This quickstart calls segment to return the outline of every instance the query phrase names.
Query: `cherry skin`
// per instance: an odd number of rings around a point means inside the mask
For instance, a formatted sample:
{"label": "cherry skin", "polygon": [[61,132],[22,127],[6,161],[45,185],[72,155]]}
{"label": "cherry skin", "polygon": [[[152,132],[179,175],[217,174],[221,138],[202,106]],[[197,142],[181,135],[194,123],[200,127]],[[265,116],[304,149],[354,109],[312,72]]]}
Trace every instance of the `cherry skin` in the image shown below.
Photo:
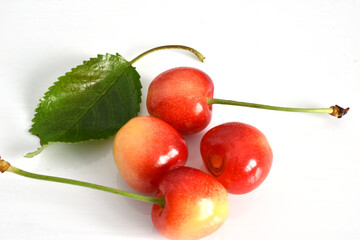
{"label": "cherry skin", "polygon": [[170,170],[164,174],[159,182],[159,189],[156,195],[165,197],[165,206],[153,205],[152,214],[152,220],[155,227],[161,234],[170,239],[198,239],[207,236],[214,232],[223,224],[227,217],[228,213],[228,195],[226,189],[217,181],[209,175],[197,169],[186,167],[178,167]]}
{"label": "cherry skin", "polygon": [[137,191],[145,193],[155,192],[157,189],[157,182],[161,175],[172,167],[185,165],[188,155],[188,149],[185,141],[180,133],[167,123],[157,118],[149,116],[136,117],[127,122],[118,132],[115,137],[113,145],[113,156],[118,169],[125,182]]}
{"label": "cherry skin", "polygon": [[247,124],[236,122],[231,122],[216,126],[208,131],[203,137],[200,144],[201,155],[206,168],[218,181],[222,183],[229,193],[236,194],[242,194],[247,193],[257,188],[266,178],[271,168],[273,158],[273,154],[270,146],[264,134],[256,128]]}
{"label": "cherry skin", "polygon": [[157,117],[167,122],[183,134],[192,134],[202,130],[211,122],[212,106],[207,104],[207,98],[213,98],[214,86],[212,81],[208,75],[200,70],[188,67],[178,67],[166,71],[157,76],[151,83],[148,90],[147,99],[147,109],[150,115]]}

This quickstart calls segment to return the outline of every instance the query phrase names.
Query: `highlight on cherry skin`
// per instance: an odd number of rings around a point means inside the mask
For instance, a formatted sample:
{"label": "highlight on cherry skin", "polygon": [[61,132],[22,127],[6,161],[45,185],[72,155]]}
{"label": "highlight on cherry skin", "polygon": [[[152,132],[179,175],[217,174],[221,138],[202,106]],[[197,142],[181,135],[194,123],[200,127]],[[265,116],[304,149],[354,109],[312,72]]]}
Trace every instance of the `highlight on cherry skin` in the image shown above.
{"label": "highlight on cherry skin", "polygon": [[119,130],[114,139],[113,146],[113,156],[120,174],[126,183],[134,189],[140,192],[147,193],[156,192],[159,178],[168,170],[173,167],[185,165],[188,157],[188,150],[187,145],[182,135],[170,125],[162,120],[151,116],[140,116],[131,119]]}
{"label": "highlight on cherry skin", "polygon": [[209,173],[222,183],[229,193],[236,194],[244,194],[254,190],[265,180],[269,173],[272,165],[273,157],[273,153],[268,141],[263,133],[255,127],[244,123],[236,122],[229,122],[217,126],[209,130],[203,137],[200,144],[200,150],[202,159],[205,166]]}
{"label": "highlight on cherry skin", "polygon": [[153,204],[151,215],[153,224],[158,231],[164,236],[171,239],[199,239],[209,235],[217,230],[226,220],[228,213],[228,194],[223,185],[207,174],[197,169],[183,166],[175,167],[166,172],[161,178],[159,182],[159,190],[155,197],[141,195],[91,183],[65,178],[38,174],[25,171],[10,165],[8,162],[0,158],[0,172],[10,172],[25,177],[40,180],[56,182],[85,187],[108,192],[113,193],[137,200]]}
{"label": "highlight on cherry skin", "polygon": [[146,103],[149,114],[159,118],[167,122],[183,134],[191,134],[199,132],[205,128],[210,123],[212,115],[212,104],[220,104],[231,105],[281,111],[316,113],[327,113],[333,116],[340,118],[348,112],[349,108],[344,109],[336,105],[326,108],[297,108],[273,106],[261,104],[242,102],[213,98],[214,90],[214,84],[210,77],[204,72],[198,69],[190,67],[177,67],[166,71],[158,75],[149,85],[147,99]]}
{"label": "highlight on cherry skin", "polygon": [[162,177],[159,183],[159,189],[156,197],[164,196],[165,200],[165,207],[163,208],[158,205],[153,205],[152,214],[152,221],[159,232],[166,237],[172,239],[198,239],[209,235],[217,230],[225,221],[228,215],[229,208],[228,205],[228,194],[223,185],[207,174],[197,169],[186,167],[177,167],[166,172]]}

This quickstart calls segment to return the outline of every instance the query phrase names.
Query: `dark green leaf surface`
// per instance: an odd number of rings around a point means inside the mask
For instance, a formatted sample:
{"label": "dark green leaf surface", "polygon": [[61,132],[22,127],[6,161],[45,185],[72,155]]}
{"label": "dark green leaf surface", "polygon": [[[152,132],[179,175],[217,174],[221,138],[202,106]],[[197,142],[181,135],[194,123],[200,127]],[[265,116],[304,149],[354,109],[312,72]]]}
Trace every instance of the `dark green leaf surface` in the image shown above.
{"label": "dark green leaf surface", "polygon": [[125,59],[118,55],[106,54],[90,59],[59,78],[40,101],[33,120],[34,124],[30,130],[33,134],[39,136],[41,145],[44,146],[52,142],[76,142],[85,141],[93,139],[104,139],[114,134],[130,119],[136,116],[140,110],[141,94],[141,88],[140,77],[137,71]]}

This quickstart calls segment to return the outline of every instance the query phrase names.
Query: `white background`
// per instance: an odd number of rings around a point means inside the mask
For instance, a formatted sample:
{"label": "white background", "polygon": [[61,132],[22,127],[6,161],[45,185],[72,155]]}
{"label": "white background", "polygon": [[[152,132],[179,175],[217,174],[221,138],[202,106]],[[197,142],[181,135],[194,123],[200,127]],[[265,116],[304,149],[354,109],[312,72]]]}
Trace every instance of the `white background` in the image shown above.
{"label": "white background", "polygon": [[[214,106],[212,122],[207,129],[224,122],[237,121],[248,123],[260,129],[267,136],[274,153],[274,163],[269,176],[259,188],[247,195],[230,195],[230,213],[224,225],[207,239],[360,239],[360,154],[360,113],[360,2],[355,0],[262,1],[258,0],[228,1],[102,0],[40,1],[0,0],[0,155],[18,168],[39,173],[79,179],[130,191],[117,172],[112,156],[112,140],[77,144],[53,144],[33,159],[25,159],[23,155],[39,147],[39,139],[28,132],[38,101],[57,78],[96,54],[119,53],[128,60],[153,47],[169,44],[181,44],[191,46],[206,55],[205,63],[201,63],[189,53],[177,50],[161,51],[145,57],[134,65],[140,74],[143,87],[143,101],[141,115],[147,115],[145,103],[148,85],[156,75],[170,68],[180,66],[192,66],[203,70],[211,76],[215,85],[215,97],[266,104],[299,107],[328,107],[335,104],[351,108],[349,114],[340,120],[325,114],[288,113],[219,105]],[[0,239],[163,239],[153,226],[150,217],[151,205],[130,200],[112,194],[71,186],[28,179],[9,173],[0,174]],[[203,169],[199,153],[199,142],[205,131],[186,138],[189,145],[190,155],[187,165]]]}

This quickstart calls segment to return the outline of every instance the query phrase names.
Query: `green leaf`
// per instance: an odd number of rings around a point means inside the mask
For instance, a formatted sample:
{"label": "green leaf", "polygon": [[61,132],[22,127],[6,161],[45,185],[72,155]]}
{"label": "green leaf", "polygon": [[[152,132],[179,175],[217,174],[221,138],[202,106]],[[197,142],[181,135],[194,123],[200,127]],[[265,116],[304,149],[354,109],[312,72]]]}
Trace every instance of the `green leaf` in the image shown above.
{"label": "green leaf", "polygon": [[129,120],[137,115],[140,109],[141,95],[141,89],[140,76],[132,65],[119,55],[105,54],[91,59],[78,66],[59,78],[40,101],[33,121],[33,125],[29,132],[40,137],[40,142],[43,147],[28,155],[30,157],[40,152],[47,145],[52,142],[68,142],[72,143],[86,141],[94,139],[104,139],[113,135]]}

